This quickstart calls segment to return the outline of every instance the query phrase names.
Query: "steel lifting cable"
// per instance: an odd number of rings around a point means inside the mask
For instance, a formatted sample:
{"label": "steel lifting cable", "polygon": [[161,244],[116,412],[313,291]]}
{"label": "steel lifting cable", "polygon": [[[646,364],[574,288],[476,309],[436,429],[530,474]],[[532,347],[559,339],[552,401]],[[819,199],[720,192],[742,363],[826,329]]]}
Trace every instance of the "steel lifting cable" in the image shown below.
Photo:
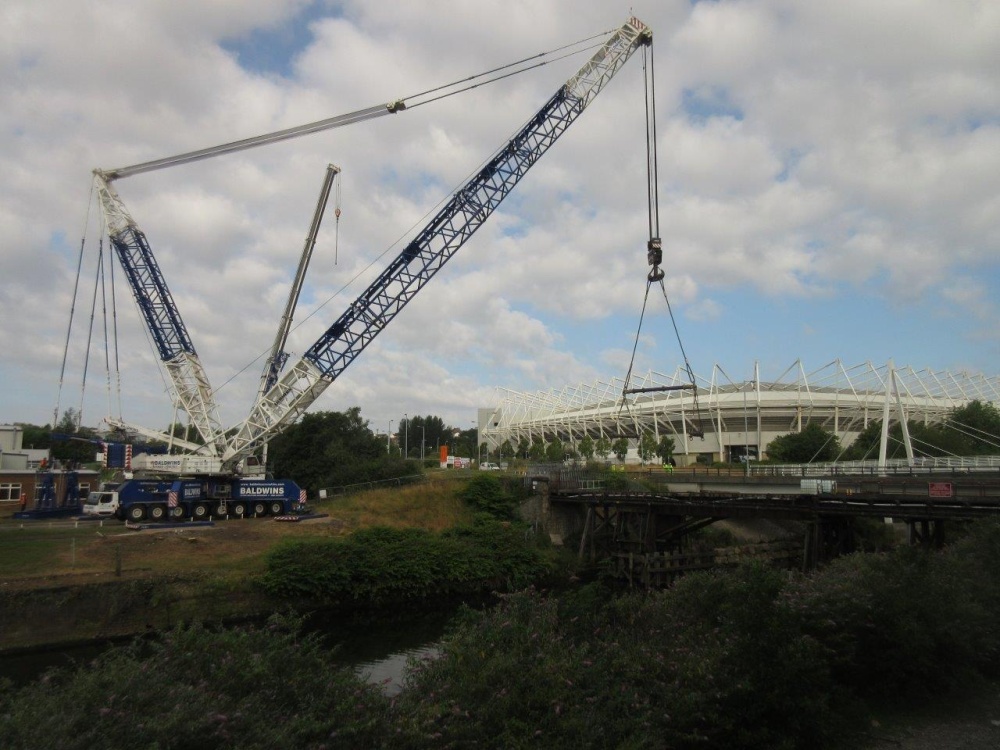
{"label": "steel lifting cable", "polygon": [[[643,49],[643,68],[645,103],[646,127],[647,195],[649,239],[647,245],[647,261],[651,268],[648,274],[645,294],[630,361],[623,387],[619,415],[622,408],[627,407],[627,396],[632,393],[691,389],[698,425],[691,424],[691,436],[704,437],[696,379],[685,350],[663,280],[665,275],[662,269],[662,244],[659,233],[658,178],[655,105],[655,79],[652,44],[648,52],[648,65],[646,48]],[[650,289],[654,281],[660,284],[690,384],[691,385],[636,389],[629,388]]]}
{"label": "steel lifting cable", "polygon": [[342,183],[342,172],[338,172],[335,177],[336,181],[335,194],[335,226],[334,259],[334,265],[338,264],[339,242],[339,223],[342,212],[341,207]]}
{"label": "steel lifting cable", "polygon": [[[112,391],[110,357],[110,345],[108,323],[108,292],[107,277],[102,259],[100,275],[100,285],[102,308],[102,320],[104,351],[106,388],[108,403],[108,413],[112,414]],[[107,256],[107,265],[113,268],[111,248]]]}
{"label": "steel lifting cable", "polygon": [[120,358],[117,319],[117,300],[115,281],[114,268],[115,266],[113,262],[109,262],[111,294],[112,314],[112,325],[114,349],[115,391],[119,419],[122,419],[121,381]]}
{"label": "steel lifting cable", "polygon": [[95,189],[92,182],[90,191],[84,225],[79,248],[77,269],[71,302],[71,306],[57,391],[57,395],[52,424],[53,428],[58,424],[62,389],[64,384],[64,379],[70,341],[82,269],[82,265],[85,247],[86,237],[90,221],[91,208],[94,204]]}
{"label": "steel lifting cable", "polygon": [[77,429],[82,423],[84,401],[93,333],[97,299],[97,294],[102,274],[104,247],[103,236],[99,243],[97,266],[95,276],[90,315],[90,320],[81,384],[80,404],[78,414]]}
{"label": "steel lifting cable", "polygon": [[[589,42],[610,32],[599,34],[486,71],[414,94],[400,99],[317,121],[235,141],[136,164],[107,170],[97,170],[108,181],[241,151],[384,116],[420,106],[502,80],[507,78],[586,51],[600,45],[594,44],[567,52],[557,57],[521,67],[526,62],[550,57],[555,54]],[[438,92],[445,92],[420,101],[409,101]],[[459,88],[455,87],[481,78],[487,79]],[[486,77],[512,68],[516,68],[490,78]]]}

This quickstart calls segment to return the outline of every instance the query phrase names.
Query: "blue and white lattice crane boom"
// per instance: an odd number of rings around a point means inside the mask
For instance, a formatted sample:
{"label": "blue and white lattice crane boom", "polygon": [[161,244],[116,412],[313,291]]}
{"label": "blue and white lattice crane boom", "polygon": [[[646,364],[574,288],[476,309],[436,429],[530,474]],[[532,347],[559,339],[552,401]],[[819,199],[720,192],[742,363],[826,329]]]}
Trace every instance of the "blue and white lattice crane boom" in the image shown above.
{"label": "blue and white lattice crane boom", "polygon": [[641,20],[631,17],[607,39],[600,49],[480,171],[453,195],[443,208],[289,371],[259,398],[246,419],[230,439],[222,457],[225,464],[238,462],[295,421],[325,390],[482,225],[534,163],[576,119],[638,48],[651,42],[653,33]]}
{"label": "blue and white lattice crane boom", "polygon": [[185,412],[204,443],[194,451],[204,457],[219,458],[224,446],[224,432],[218,414],[214,393],[182,319],[144,234],[130,215],[111,184],[107,173],[94,170],[95,186],[106,220],[109,237],[156,348],[170,379],[176,404]]}

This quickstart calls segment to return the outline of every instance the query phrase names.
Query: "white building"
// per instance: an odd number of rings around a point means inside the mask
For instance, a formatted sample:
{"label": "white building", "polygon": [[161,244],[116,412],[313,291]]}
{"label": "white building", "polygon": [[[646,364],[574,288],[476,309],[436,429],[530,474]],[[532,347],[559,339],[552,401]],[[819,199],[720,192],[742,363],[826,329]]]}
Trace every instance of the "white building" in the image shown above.
{"label": "white building", "polygon": [[681,466],[696,462],[699,456],[708,461],[738,461],[743,456],[765,458],[766,446],[776,437],[798,431],[813,421],[834,434],[847,447],[872,420],[881,420],[888,404],[891,423],[897,421],[900,406],[909,420],[931,423],[942,421],[952,410],[973,400],[1000,403],[1000,377],[893,366],[891,362],[877,367],[869,362],[846,368],[839,359],[809,372],[798,359],[776,378],[763,380],[755,364],[753,378],[735,381],[717,364],[708,378],[696,376],[697,390],[692,389],[686,374],[680,367],[671,377],[653,371],[632,378],[628,389],[651,389],[623,397],[624,382],[619,378],[529,394],[498,387],[496,405],[479,411],[480,438],[493,452],[506,440],[516,447],[523,436],[530,442],[536,435],[547,443],[556,437],[573,448],[587,434],[593,439],[626,437],[631,444],[629,459],[637,461],[636,442],[645,431],[657,438],[664,434],[674,437],[676,459]]}

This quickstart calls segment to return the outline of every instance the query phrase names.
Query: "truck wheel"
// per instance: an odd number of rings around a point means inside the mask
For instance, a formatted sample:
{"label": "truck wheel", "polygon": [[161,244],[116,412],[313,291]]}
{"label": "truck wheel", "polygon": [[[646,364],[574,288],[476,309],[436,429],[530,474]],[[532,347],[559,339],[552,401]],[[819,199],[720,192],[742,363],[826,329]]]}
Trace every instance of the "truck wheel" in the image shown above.
{"label": "truck wheel", "polygon": [[225,517],[228,513],[228,509],[225,503],[219,503],[214,506],[213,510],[213,514],[215,517],[220,519]]}
{"label": "truck wheel", "polygon": [[183,520],[186,514],[185,508],[181,505],[177,505],[170,509],[170,513],[169,514],[171,519],[177,521]]}
{"label": "truck wheel", "polygon": [[270,504],[270,513],[273,515],[281,515],[284,511],[284,504],[279,501],[275,501]]}
{"label": "truck wheel", "polygon": [[253,511],[254,515],[259,516],[265,515],[267,509],[265,503],[258,501],[253,504]]}
{"label": "truck wheel", "polygon": [[144,520],[146,516],[146,510],[144,506],[136,504],[129,507],[127,511],[128,520],[136,522]]}
{"label": "truck wheel", "polygon": [[232,512],[234,516],[241,518],[245,516],[247,511],[247,505],[241,502],[237,502],[232,505]]}
{"label": "truck wheel", "polygon": [[208,506],[202,503],[199,503],[193,506],[193,517],[197,520],[205,520],[209,514],[209,510]]}
{"label": "truck wheel", "polygon": [[152,506],[150,509],[150,516],[152,521],[163,521],[167,516],[167,508],[163,505],[158,504]]}

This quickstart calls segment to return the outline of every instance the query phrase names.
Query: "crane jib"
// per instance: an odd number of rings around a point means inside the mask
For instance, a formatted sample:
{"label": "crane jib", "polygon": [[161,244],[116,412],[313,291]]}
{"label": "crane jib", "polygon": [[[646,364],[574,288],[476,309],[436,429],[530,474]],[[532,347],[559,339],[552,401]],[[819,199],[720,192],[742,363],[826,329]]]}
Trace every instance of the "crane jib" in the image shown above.
{"label": "crane jib", "polygon": [[418,235],[388,266],[328,330],[305,355],[329,379],[336,378],[365,347],[405,306],[487,219],[533,164],[583,111],[583,103],[562,87],[530,122],[509,141],[471,181],[461,188]]}
{"label": "crane jib", "polygon": [[647,25],[631,17],[611,35],[600,49],[467,184],[454,193],[450,200],[426,226],[273,387],[258,398],[247,418],[229,439],[222,461],[232,463],[247,455],[302,414],[468,240],[533,165],[581,113],[639,47],[650,43],[652,35]]}

